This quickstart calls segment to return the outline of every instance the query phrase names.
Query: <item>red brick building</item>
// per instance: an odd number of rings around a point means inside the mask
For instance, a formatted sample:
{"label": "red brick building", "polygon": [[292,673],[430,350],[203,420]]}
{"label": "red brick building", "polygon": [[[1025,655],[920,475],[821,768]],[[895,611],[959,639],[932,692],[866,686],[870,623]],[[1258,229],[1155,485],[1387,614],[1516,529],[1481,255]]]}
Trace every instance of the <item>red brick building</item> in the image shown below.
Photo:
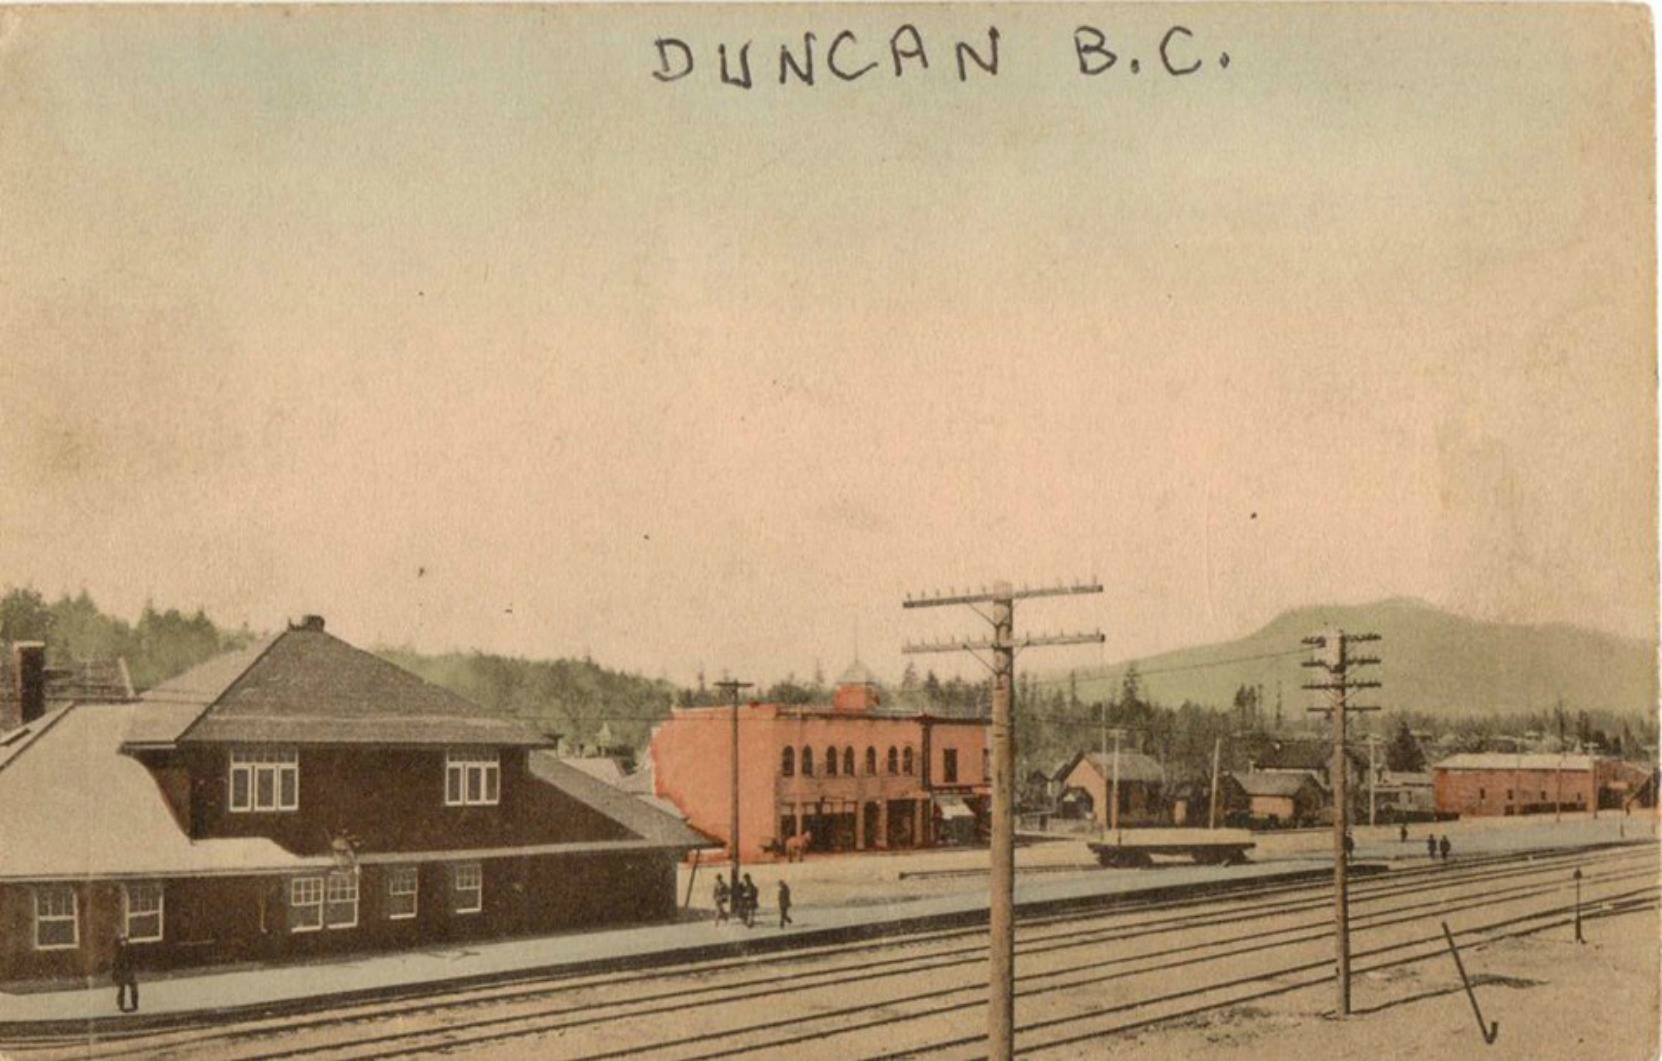
{"label": "red brick building", "polygon": [[[274,961],[338,952],[397,948],[673,918],[676,861],[705,841],[675,819],[570,768],[544,751],[551,742],[523,723],[492,713],[334,638],[315,617],[274,637],[204,664],[128,703],[24,708],[21,723],[0,737],[0,981],[33,981],[96,975],[107,968],[115,936],[127,934],[142,968],[248,960]],[[33,706],[40,691],[26,688],[19,699]]]}
{"label": "red brick building", "polygon": [[[739,707],[740,857],[751,859],[782,852],[793,837],[802,837],[807,852],[832,852],[928,847],[945,842],[974,843],[985,832],[988,792],[985,720],[949,718],[885,709],[876,681],[858,662],[838,682],[831,705],[748,704]],[[731,831],[732,707],[677,708],[653,733],[650,752],[657,794],[674,801],[694,827],[727,844]]]}
{"label": "red brick building", "polygon": [[1436,810],[1439,815],[1484,816],[1507,816],[1553,812],[1557,807],[1569,811],[1585,811],[1597,807],[1601,777],[1609,773],[1609,769],[1587,754],[1484,753],[1457,755],[1437,763],[1432,768]]}

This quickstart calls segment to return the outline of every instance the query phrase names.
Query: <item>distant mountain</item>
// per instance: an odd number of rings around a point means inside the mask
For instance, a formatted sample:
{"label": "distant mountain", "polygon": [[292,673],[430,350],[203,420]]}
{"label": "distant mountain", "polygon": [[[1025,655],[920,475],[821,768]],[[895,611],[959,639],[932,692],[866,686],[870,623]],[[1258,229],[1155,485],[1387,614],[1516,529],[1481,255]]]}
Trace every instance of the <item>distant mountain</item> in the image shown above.
{"label": "distant mountain", "polygon": [[[1287,721],[1302,717],[1319,696],[1300,687],[1317,673],[1299,665],[1310,656],[1300,640],[1329,626],[1383,635],[1380,642],[1363,646],[1382,663],[1357,674],[1382,681],[1383,688],[1354,694],[1355,702],[1440,715],[1492,713],[1510,714],[1552,709],[1561,696],[1568,710],[1656,711],[1658,673],[1655,647],[1637,640],[1563,624],[1517,625],[1466,619],[1413,599],[1392,599],[1363,605],[1306,607],[1283,613],[1257,632],[1237,640],[1165,653],[1136,660],[1146,698],[1172,707],[1187,699],[1207,706],[1229,707],[1241,685],[1261,685],[1266,713],[1272,718],[1279,692]],[[1113,666],[1077,672],[1079,696],[1088,701],[1117,694],[1127,663]]]}

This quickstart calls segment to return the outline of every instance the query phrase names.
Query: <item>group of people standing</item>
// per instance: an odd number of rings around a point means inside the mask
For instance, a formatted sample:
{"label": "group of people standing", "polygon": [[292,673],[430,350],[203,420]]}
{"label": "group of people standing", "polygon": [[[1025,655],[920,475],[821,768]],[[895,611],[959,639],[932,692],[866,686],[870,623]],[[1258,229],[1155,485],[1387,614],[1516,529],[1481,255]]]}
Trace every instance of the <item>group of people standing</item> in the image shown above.
{"label": "group of people standing", "polygon": [[[713,895],[716,911],[717,924],[729,921],[729,904],[731,904],[731,918],[752,928],[759,905],[759,890],[749,874],[745,873],[735,886],[730,886],[726,879],[718,875],[713,886]],[[789,915],[792,901],[790,888],[783,879],[777,883],[777,902],[781,928],[794,923]]]}

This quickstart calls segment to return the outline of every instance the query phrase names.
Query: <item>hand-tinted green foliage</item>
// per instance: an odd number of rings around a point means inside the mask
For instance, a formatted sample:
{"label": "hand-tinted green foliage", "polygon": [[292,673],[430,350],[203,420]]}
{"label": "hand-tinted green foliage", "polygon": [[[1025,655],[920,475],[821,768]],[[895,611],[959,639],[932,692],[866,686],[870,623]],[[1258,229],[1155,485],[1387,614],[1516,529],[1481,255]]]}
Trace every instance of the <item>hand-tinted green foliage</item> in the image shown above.
{"label": "hand-tinted green foliage", "polygon": [[404,649],[382,649],[377,655],[485,707],[514,714],[573,744],[597,747],[604,742],[615,748],[644,749],[653,724],[666,718],[678,692],[672,683],[606,669],[590,660],[531,660],[478,653],[453,653],[431,656]]}
{"label": "hand-tinted green foliage", "polygon": [[135,625],[103,614],[85,591],[73,598],[65,595],[49,605],[38,591],[28,588],[10,588],[0,600],[0,642],[35,640],[46,642],[48,665],[125,658],[135,689],[141,692],[223,651],[247,644],[253,635],[247,630],[221,630],[199,609],[189,616],[172,608],[162,611],[147,603]]}

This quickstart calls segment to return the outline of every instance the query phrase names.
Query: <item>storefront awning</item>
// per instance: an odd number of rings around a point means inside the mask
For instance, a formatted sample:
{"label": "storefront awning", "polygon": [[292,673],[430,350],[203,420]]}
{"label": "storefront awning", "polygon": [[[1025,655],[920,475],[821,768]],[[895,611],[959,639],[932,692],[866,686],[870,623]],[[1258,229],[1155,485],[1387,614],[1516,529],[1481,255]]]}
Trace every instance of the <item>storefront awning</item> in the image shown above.
{"label": "storefront awning", "polygon": [[933,800],[943,819],[948,820],[958,818],[974,819],[974,814],[961,797],[950,795],[938,795]]}

